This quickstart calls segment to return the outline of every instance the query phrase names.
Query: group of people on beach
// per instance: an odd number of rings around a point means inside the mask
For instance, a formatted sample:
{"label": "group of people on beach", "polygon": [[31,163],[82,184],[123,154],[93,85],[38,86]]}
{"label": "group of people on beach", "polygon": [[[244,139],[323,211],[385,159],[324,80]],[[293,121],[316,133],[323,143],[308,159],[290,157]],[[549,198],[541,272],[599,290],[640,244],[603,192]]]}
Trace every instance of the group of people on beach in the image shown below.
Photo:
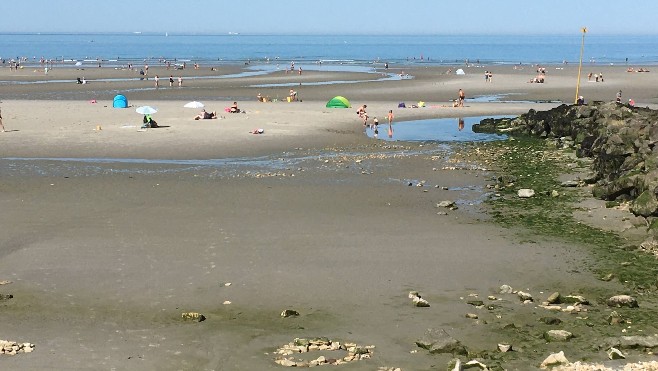
{"label": "group of people on beach", "polygon": [[[154,77],[154,84],[156,89],[157,89],[161,86],[159,84],[160,78],[157,74]],[[169,86],[172,87],[174,86],[174,82],[175,82],[173,75],[169,75]],[[177,79],[178,87],[182,87],[183,85],[183,79],[180,75]],[[140,71],[140,76],[142,73],[144,71]]]}
{"label": "group of people on beach", "polygon": [[[366,111],[367,105],[361,105],[357,111],[357,115],[363,119],[363,124],[364,128],[369,128],[373,130],[373,134],[374,138],[377,138],[379,133],[379,121],[377,117],[373,117],[372,123],[368,124],[368,119],[369,117]],[[392,124],[394,117],[393,111],[390,109],[387,115],[388,125],[388,134],[389,138],[392,138],[393,132]]]}
{"label": "group of people on beach", "polygon": [[588,75],[588,82],[590,82],[594,79],[595,82],[604,82],[604,78],[602,73],[593,74],[591,71]]}

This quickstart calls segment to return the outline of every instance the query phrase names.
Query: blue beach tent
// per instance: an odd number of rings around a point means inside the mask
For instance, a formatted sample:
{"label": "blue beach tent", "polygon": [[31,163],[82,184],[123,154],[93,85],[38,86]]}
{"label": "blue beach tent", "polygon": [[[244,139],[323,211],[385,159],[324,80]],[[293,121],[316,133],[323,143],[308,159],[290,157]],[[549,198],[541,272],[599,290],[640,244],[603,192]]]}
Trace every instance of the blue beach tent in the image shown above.
{"label": "blue beach tent", "polygon": [[116,108],[126,108],[128,107],[128,103],[127,98],[123,95],[116,95],[114,98],[113,103],[113,107]]}

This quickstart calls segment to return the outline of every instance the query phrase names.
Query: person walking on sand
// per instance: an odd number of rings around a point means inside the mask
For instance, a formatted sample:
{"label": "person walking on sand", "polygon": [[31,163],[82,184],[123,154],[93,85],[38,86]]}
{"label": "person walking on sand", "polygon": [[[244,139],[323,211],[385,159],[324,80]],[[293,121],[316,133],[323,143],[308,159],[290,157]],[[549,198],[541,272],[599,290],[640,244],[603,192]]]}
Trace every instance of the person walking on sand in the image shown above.
{"label": "person walking on sand", "polygon": [[159,77],[160,76],[156,75],[154,77],[155,84],[155,88],[158,89],[159,87]]}
{"label": "person walking on sand", "polygon": [[458,100],[458,107],[462,107],[464,106],[465,94],[463,90],[461,89],[459,89],[458,95],[459,99]]}
{"label": "person walking on sand", "polygon": [[389,112],[387,116],[389,126],[391,126],[394,118],[394,115],[392,110],[389,110]]}
{"label": "person walking on sand", "polygon": [[183,83],[183,81],[182,76],[179,76],[178,79],[178,87],[182,87]]}
{"label": "person walking on sand", "polygon": [[173,75],[170,75],[169,80],[169,86],[172,87],[173,87],[174,81]]}

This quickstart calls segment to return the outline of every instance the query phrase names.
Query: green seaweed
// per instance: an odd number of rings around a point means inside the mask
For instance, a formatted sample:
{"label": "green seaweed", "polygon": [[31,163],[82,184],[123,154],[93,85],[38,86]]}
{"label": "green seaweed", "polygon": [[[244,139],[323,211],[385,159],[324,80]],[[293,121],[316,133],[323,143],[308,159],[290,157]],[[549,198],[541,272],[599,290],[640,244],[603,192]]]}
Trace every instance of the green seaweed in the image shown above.
{"label": "green seaweed", "polygon": [[[513,176],[516,180],[512,186],[503,185],[497,192],[501,197],[492,197],[488,202],[495,221],[501,225],[508,227],[521,227],[531,236],[558,239],[591,247],[592,256],[596,258],[590,267],[595,273],[603,275],[611,273],[630,289],[643,292],[656,289],[656,277],[658,277],[658,263],[654,257],[639,252],[622,237],[612,232],[606,231],[578,222],[573,216],[573,205],[584,196],[576,190],[564,191],[557,179],[565,167],[566,162],[574,162],[566,152],[550,146],[543,140],[529,138],[525,139],[485,144],[484,152],[497,154],[493,159],[498,169],[498,174]],[[535,196],[530,198],[518,198],[515,192],[522,188],[530,188],[535,190]],[[551,191],[560,189],[560,197],[551,197]],[[531,240],[538,238],[525,236]]]}

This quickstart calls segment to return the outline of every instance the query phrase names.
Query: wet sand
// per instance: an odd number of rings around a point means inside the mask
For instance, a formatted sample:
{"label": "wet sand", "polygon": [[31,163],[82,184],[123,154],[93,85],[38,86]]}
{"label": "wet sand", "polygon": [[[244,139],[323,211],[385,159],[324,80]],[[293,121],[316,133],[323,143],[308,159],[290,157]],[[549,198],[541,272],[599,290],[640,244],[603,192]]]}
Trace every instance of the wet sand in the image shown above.
{"label": "wet sand", "polygon": [[[477,67],[465,76],[445,75],[442,67],[407,70],[415,79],[297,88],[304,102],[256,102],[255,94],[286,96],[287,87],[265,90],[246,85],[283,80],[280,76],[202,81],[197,85],[157,89],[142,81],[104,83],[92,81],[126,71],[84,71],[89,84],[1,85],[2,111],[7,133],[0,133],[0,228],[0,280],[11,280],[0,291],[15,297],[0,304],[4,319],[2,338],[36,344],[36,352],[0,359],[8,369],[253,370],[282,369],[274,363],[274,349],[299,337],[325,336],[336,340],[376,346],[374,358],[343,367],[355,371],[399,366],[404,370],[442,368],[451,357],[411,352],[428,327],[445,329],[472,349],[492,349],[504,335],[485,331],[463,316],[469,309],[462,298],[476,292],[481,298],[494,293],[502,283],[539,293],[601,285],[589,271],[571,269],[589,259],[585,250],[553,242],[523,243],[513,233],[490,224],[481,201],[491,170],[452,170],[450,160],[462,147],[447,148],[419,143],[385,143],[367,138],[354,110],[365,103],[372,118],[394,109],[397,122],[408,119],[513,114],[552,107],[557,103],[483,103],[468,101],[465,108],[451,108],[450,101],[460,87],[470,96],[514,93],[514,100],[573,100],[573,68],[550,71],[546,85],[525,83],[535,74],[495,66],[493,83],[485,85]],[[605,67],[605,83],[582,83],[587,99],[613,99],[617,90],[632,91],[637,104],[654,105],[653,72],[638,77],[619,68]],[[189,100],[202,100],[210,110],[220,111],[236,99],[246,114],[225,114],[218,120],[192,120],[197,111],[181,107]],[[141,117],[133,108],[145,104],[159,107],[155,117],[163,128],[140,131]],[[140,84],[145,87],[127,95],[133,109],[111,109],[111,96]],[[353,109],[325,109],[324,103],[338,93],[351,99]],[[303,79],[361,79],[365,76],[304,72]],[[431,308],[413,308],[406,294],[417,289],[431,304]],[[126,162],[51,161],[47,158],[133,159]],[[460,209],[441,215],[436,202],[455,199]],[[208,318],[201,323],[181,321],[181,312],[200,312]],[[79,71],[50,71],[48,78],[73,78]],[[397,109],[397,102],[413,103],[423,99],[429,107]],[[301,316],[283,319],[278,314],[285,309],[296,309]],[[18,79],[3,69],[0,80]],[[35,99],[49,94],[61,96],[59,100]],[[248,134],[253,128],[264,128],[263,135]],[[300,76],[283,77],[297,83]],[[45,158],[40,160],[19,160],[11,158]]]}

